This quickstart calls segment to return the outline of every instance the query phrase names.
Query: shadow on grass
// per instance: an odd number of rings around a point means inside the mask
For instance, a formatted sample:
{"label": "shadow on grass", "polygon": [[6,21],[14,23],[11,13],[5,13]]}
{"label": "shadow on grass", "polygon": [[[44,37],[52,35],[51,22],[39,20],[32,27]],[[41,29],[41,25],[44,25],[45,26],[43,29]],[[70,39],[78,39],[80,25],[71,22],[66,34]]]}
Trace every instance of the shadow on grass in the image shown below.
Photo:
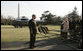
{"label": "shadow on grass", "polygon": [[[38,47],[36,48],[43,48],[44,47],[48,49],[49,50],[76,50],[70,47],[64,45],[69,44],[67,43],[72,41],[63,41],[60,36],[60,34],[52,33],[50,33],[48,34],[52,34],[48,36],[36,37],[39,38],[44,38],[48,37],[48,39],[40,40],[36,40],[35,45]],[[1,48],[19,48],[16,50],[28,50],[29,48],[29,40],[28,42],[24,41],[20,41],[16,42],[1,42]],[[52,48],[50,48],[46,47],[48,46]],[[72,46],[75,44],[74,42]],[[53,38],[49,38],[51,37],[53,37]],[[52,36],[57,36],[55,37]],[[68,43],[71,44],[73,43]],[[22,48],[21,49],[21,47],[22,47]],[[43,49],[41,49],[41,50],[42,50]]]}
{"label": "shadow on grass", "polygon": [[[25,46],[27,45],[25,44],[29,44],[29,40],[28,42],[24,41],[19,41],[15,42],[1,42],[1,48],[13,48],[16,47],[14,48],[18,47]],[[40,38],[44,38],[48,37],[49,38],[53,36],[57,36],[56,35],[52,35],[50,36],[46,36],[40,37],[36,37],[37,39]],[[37,43],[42,41],[44,40],[40,40],[35,42],[37,42]],[[30,45],[28,45],[28,46],[29,46]]]}
{"label": "shadow on grass", "polygon": [[[22,46],[26,47],[25,46],[27,47],[27,46],[29,46],[29,42],[26,43],[26,41],[17,41],[17,42],[1,42],[1,48],[18,48]],[[38,38],[49,38],[53,36],[59,36],[59,34],[56,34],[56,33],[49,33],[49,36],[43,35],[42,37],[36,37],[38,39]],[[41,40],[40,41],[36,41],[38,43],[38,42],[41,42]],[[25,45],[28,44],[28,45]],[[43,40],[42,40],[43,41]],[[44,40],[45,41],[45,40]]]}
{"label": "shadow on grass", "polygon": [[49,33],[45,35],[40,35],[43,37],[36,37],[39,38],[49,38],[54,36],[59,37],[60,35],[61,34],[53,33]]}
{"label": "shadow on grass", "polygon": [[25,45],[23,44],[27,41],[23,42],[25,41],[19,41],[17,42],[1,42],[1,48],[9,48],[20,47],[23,45]]}
{"label": "shadow on grass", "polygon": [[[61,37],[53,37],[55,38],[51,38],[42,40],[38,40],[35,42],[35,46],[36,44],[37,48],[40,48],[42,50],[43,47],[47,48],[49,50],[76,50],[70,47],[64,45],[69,44],[66,42],[62,42],[64,41],[59,38]],[[1,43],[1,48],[19,48],[16,50],[29,50],[29,42],[23,41],[25,42],[5,42]],[[52,48],[50,48],[46,47],[48,46]],[[21,46],[22,48],[20,48]],[[71,43],[70,42],[70,44],[71,44]],[[74,45],[74,44],[73,43],[73,45]],[[9,46],[8,47],[8,45],[9,45]],[[23,47],[23,46],[24,46],[25,47]]]}

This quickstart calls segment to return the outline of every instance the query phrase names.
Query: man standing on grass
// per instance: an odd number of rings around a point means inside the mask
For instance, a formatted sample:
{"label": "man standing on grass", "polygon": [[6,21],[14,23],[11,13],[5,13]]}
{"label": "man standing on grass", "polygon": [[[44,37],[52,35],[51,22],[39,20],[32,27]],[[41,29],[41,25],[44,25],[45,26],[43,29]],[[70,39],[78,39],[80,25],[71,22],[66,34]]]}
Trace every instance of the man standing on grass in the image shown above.
{"label": "man standing on grass", "polygon": [[36,23],[35,18],[36,20],[36,15],[33,14],[32,17],[33,18],[29,21],[28,26],[29,24],[30,36],[30,47],[31,49],[35,47],[34,45],[36,37],[37,30],[36,29]]}

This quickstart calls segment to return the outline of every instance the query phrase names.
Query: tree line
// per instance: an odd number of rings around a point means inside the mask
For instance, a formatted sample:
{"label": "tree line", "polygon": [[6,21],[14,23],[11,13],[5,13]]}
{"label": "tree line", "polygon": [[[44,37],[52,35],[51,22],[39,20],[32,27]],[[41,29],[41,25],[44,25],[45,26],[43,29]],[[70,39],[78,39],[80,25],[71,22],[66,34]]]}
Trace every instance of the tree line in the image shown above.
{"label": "tree line", "polygon": [[[50,25],[48,24],[53,25],[60,25],[60,24],[64,17],[73,18],[73,20],[79,16],[77,12],[77,8],[75,6],[73,10],[71,13],[69,13],[63,17],[52,14],[49,10],[45,11],[41,14],[40,21],[37,21],[38,25],[39,24]],[[16,19],[11,16],[8,16],[6,19],[2,14],[1,16],[1,25],[12,25],[13,24],[13,20],[14,20]],[[22,16],[23,19],[25,16]]]}
{"label": "tree line", "polygon": [[[49,11],[43,11],[45,12],[41,15],[40,19],[43,20],[44,24],[45,24],[58,25],[60,25],[63,19],[66,17],[67,17],[69,21],[71,17],[74,21],[75,20],[79,17],[77,10],[77,8],[75,6],[73,10],[71,13],[69,13],[63,17],[54,15]],[[81,16],[82,16],[82,15],[81,14]]]}
{"label": "tree line", "polygon": [[6,19],[2,14],[1,17],[1,25],[12,25],[12,23],[14,19],[12,16],[8,16]]}

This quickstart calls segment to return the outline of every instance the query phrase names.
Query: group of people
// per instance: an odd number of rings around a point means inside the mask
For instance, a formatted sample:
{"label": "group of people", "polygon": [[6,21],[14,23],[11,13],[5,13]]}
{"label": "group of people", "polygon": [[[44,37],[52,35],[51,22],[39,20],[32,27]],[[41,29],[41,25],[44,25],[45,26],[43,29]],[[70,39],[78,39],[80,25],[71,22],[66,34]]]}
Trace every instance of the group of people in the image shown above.
{"label": "group of people", "polygon": [[61,24],[61,35],[62,39],[67,39],[68,37],[68,32],[70,36],[69,38],[74,41],[79,42],[79,48],[82,48],[82,19],[80,15],[79,17],[78,17],[75,19],[70,18],[68,19],[69,18],[64,18]]}
{"label": "group of people", "polygon": [[49,31],[47,27],[45,26],[40,25],[38,26],[38,30],[40,33],[44,33],[45,35],[48,34],[48,30]]}
{"label": "group of people", "polygon": [[[71,39],[76,37],[77,34],[80,34],[81,38],[80,37],[79,47],[83,47],[81,46],[82,44],[82,19],[79,19],[82,17],[78,17],[78,19],[73,20],[72,18],[68,19],[69,18],[64,18],[61,24],[61,36],[63,39],[67,39],[68,37],[67,38],[68,34],[69,31],[69,33],[71,36],[70,35]],[[29,25],[30,35],[30,47],[31,49],[35,47],[36,47],[34,43],[35,43],[36,36],[37,32],[36,26],[37,26],[35,19],[36,19],[36,15],[34,14],[33,13],[32,18],[29,22],[28,25]],[[41,26],[37,29],[39,29],[40,33],[43,31],[45,34],[44,30],[49,30],[46,28]],[[42,31],[40,29],[42,28]]]}

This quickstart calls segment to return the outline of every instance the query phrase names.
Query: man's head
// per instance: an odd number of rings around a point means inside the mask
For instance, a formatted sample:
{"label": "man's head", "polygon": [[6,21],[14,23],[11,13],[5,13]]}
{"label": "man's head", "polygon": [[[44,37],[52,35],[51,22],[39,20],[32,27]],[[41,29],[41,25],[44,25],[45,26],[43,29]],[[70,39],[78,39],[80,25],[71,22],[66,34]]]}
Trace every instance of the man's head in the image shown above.
{"label": "man's head", "polygon": [[32,16],[32,19],[36,19],[36,15],[34,13]]}
{"label": "man's head", "polygon": [[64,18],[64,21],[68,21],[68,18]]}

